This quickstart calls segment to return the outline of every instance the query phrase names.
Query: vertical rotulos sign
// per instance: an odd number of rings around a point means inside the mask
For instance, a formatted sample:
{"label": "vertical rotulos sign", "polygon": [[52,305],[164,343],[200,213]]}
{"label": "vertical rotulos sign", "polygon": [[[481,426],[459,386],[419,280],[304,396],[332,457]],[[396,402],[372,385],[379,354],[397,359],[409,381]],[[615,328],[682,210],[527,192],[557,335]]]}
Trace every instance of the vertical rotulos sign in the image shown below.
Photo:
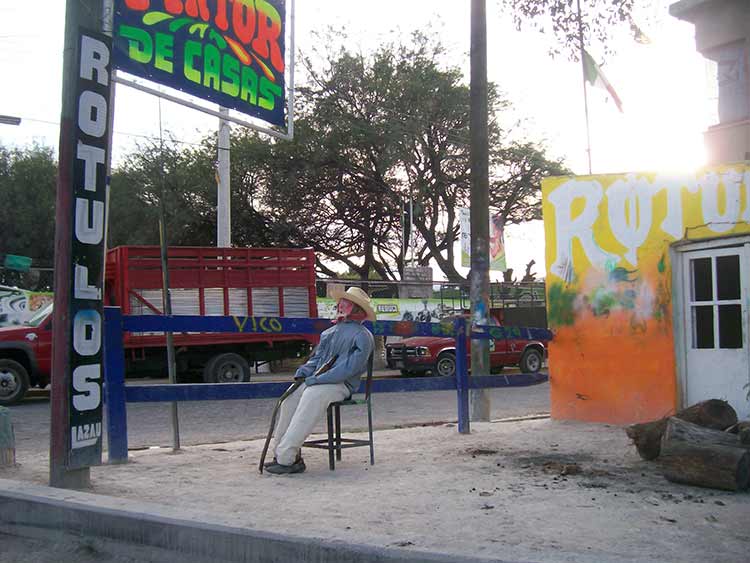
{"label": "vertical rotulos sign", "polygon": [[77,109],[75,115],[75,160],[73,169],[72,214],[73,231],[70,260],[71,286],[69,320],[73,347],[70,356],[70,445],[67,465],[70,470],[100,464],[102,448],[103,316],[102,301],[104,274],[104,257],[106,214],[107,168],[109,148],[109,125],[111,74],[111,39],[104,35],[81,28],[79,35],[78,81],[76,91]]}
{"label": "vertical rotulos sign", "polygon": [[285,45],[286,17],[285,0],[115,0],[114,33],[114,64],[115,68],[257,118],[278,126],[285,124]]}

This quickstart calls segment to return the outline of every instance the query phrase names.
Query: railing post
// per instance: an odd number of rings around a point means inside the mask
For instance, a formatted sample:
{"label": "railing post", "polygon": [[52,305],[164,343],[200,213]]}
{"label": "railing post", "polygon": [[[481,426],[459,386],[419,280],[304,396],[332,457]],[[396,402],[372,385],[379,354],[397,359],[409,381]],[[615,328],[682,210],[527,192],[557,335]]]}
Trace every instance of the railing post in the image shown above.
{"label": "railing post", "polygon": [[456,337],[456,380],[458,411],[458,427],[459,433],[468,434],[470,432],[469,397],[469,387],[467,353],[466,322],[464,317],[459,317],[454,322],[454,330]]}
{"label": "railing post", "polygon": [[124,371],[124,356],[122,322],[122,315],[119,307],[105,307],[105,328],[104,355],[105,361],[104,382],[105,407],[107,418],[108,462],[113,464],[124,463],[128,460],[127,418],[126,408]]}

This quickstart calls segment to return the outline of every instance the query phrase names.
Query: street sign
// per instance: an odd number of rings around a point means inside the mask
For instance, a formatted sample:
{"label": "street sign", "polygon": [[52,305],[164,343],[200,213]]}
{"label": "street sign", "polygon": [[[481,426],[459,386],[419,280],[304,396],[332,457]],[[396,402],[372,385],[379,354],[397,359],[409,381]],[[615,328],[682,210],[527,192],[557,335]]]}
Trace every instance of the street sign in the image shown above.
{"label": "street sign", "polygon": [[4,260],[3,264],[4,268],[17,271],[24,272],[28,272],[32,263],[32,258],[24,256],[20,256],[16,255],[6,254]]}

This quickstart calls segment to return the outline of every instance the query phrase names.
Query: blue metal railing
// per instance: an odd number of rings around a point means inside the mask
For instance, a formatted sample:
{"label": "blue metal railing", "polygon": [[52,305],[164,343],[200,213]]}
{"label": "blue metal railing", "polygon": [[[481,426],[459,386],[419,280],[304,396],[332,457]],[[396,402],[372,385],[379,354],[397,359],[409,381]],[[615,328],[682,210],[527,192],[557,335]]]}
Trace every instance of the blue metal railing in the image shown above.
{"label": "blue metal railing", "polygon": [[[272,383],[175,384],[159,385],[125,385],[124,332],[204,332],[278,334],[319,334],[333,325],[329,319],[217,316],[123,316],[119,307],[105,307],[105,404],[107,419],[109,462],[116,463],[127,460],[127,427],[126,402],[158,402],[278,398],[288,386],[290,382]],[[372,391],[376,393],[447,390],[455,390],[457,394],[458,430],[462,433],[469,433],[469,389],[532,385],[548,380],[545,374],[491,375],[469,378],[467,359],[466,321],[462,317],[449,322],[423,323],[400,321],[378,321],[364,324],[377,336],[435,336],[456,338],[456,377],[430,377],[387,379],[380,379],[372,381]],[[548,329],[512,327],[476,326],[471,329],[471,339],[510,339],[550,340],[552,335]],[[363,385],[357,392],[364,392]]]}

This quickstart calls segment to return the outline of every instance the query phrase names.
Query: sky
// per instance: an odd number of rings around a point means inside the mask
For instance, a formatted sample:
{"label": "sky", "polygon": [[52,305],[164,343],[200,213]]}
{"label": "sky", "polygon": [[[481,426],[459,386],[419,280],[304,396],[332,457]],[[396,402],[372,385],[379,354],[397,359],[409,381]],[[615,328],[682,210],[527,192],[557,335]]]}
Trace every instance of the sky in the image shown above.
{"label": "sky", "polygon": [[[608,57],[592,43],[590,51],[623,101],[623,114],[602,90],[588,88],[588,99],[593,174],[639,171],[693,171],[705,163],[703,132],[713,121],[706,61],[695,51],[694,26],[668,16],[669,0],[656,0],[636,13],[638,24],[652,42],[640,45],[621,33],[613,33],[612,46],[617,52]],[[514,106],[513,116],[523,124],[512,131],[520,138],[543,143],[550,157],[561,158],[576,175],[588,173],[581,64],[549,55],[552,38],[529,29],[517,32],[508,16],[502,14],[497,0],[487,0],[488,79],[497,84]],[[22,117],[21,126],[0,125],[0,142],[7,147],[38,143],[56,147],[60,114],[62,53],[65,1],[61,0],[5,1],[0,2],[0,68],[5,79],[0,95],[0,114]],[[470,0],[381,0],[374,2],[343,0],[296,0],[296,46],[305,53],[317,47],[315,33],[331,26],[344,29],[353,42],[350,47],[367,53],[382,42],[430,26],[448,48],[446,63],[463,69],[468,83],[470,12]],[[115,161],[147,139],[158,139],[160,130],[190,144],[217,128],[217,119],[126,87],[118,86],[115,107],[113,153]],[[506,229],[507,263],[521,275],[528,260],[535,259],[534,272],[544,276],[543,231],[541,221]],[[501,278],[499,273],[492,273],[492,280]]]}

